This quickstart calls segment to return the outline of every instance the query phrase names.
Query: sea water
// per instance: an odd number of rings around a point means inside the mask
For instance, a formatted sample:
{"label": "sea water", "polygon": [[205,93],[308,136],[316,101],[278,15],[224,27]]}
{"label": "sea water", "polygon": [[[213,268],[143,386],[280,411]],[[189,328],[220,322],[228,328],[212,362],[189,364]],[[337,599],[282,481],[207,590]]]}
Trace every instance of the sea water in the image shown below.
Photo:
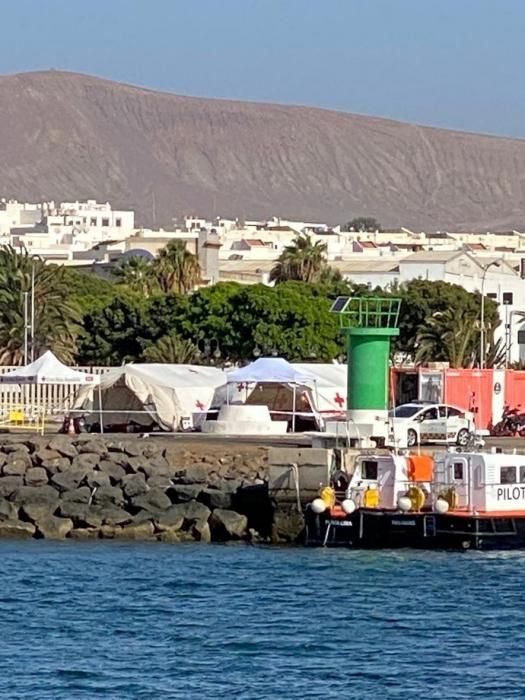
{"label": "sea water", "polygon": [[488,554],[397,551],[362,552],[358,551],[237,546],[94,543],[0,542],[0,699],[63,700],[100,698],[122,700],[186,698],[282,699],[393,699],[500,700],[525,697],[524,632],[525,553]]}

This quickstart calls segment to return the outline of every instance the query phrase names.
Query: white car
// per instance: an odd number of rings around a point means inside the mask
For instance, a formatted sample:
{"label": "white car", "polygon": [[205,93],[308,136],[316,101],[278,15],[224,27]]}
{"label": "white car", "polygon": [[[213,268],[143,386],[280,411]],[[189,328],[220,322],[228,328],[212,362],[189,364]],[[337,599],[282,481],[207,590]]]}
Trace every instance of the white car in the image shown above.
{"label": "white car", "polygon": [[398,406],[389,412],[389,416],[391,423],[391,437],[394,442],[400,442],[410,447],[424,443],[433,443],[456,444],[462,446],[466,445],[471,433],[475,430],[474,415],[459,408],[445,404],[414,402]]}

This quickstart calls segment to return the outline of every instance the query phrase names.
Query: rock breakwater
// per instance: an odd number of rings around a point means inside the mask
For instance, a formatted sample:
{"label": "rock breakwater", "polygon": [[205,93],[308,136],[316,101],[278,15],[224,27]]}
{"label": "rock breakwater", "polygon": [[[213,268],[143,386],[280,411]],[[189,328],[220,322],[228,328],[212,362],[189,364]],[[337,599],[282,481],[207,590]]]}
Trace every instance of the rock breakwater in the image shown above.
{"label": "rock breakwater", "polygon": [[117,439],[113,436],[74,438],[63,436],[29,438],[10,436],[0,440],[0,537],[44,538],[158,540],[166,542],[202,541],[265,541],[271,536],[273,512],[266,483],[266,450],[259,448],[234,451],[212,445],[189,449],[159,438],[139,439],[135,438]]}

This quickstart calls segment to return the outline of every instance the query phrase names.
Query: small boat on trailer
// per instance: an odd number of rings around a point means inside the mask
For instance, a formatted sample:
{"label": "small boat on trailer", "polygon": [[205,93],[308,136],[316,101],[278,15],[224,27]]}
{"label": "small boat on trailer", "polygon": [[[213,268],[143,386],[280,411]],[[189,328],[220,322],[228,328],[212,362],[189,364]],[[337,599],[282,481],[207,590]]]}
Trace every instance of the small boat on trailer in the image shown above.
{"label": "small boat on trailer", "polygon": [[488,451],[450,451],[432,455],[384,453],[357,456],[351,476],[339,472],[333,483],[322,488],[320,495],[309,504],[306,510],[306,544],[314,546],[337,546],[361,548],[393,548],[402,547],[462,550],[525,549],[525,455],[494,450]]}

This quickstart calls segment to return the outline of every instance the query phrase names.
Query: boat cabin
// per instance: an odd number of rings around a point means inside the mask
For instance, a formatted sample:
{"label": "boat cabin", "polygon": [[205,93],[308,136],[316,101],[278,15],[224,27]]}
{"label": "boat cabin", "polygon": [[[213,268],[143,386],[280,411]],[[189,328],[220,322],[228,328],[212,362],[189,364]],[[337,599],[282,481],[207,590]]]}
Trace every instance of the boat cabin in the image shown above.
{"label": "boat cabin", "polygon": [[356,460],[354,471],[347,490],[346,498],[351,499],[357,508],[399,509],[403,498],[409,497],[412,503],[411,510],[435,511],[437,501],[446,501],[451,512],[480,513],[508,513],[525,512],[525,455],[490,452],[448,452],[437,455],[435,460],[429,455],[364,455]]}

